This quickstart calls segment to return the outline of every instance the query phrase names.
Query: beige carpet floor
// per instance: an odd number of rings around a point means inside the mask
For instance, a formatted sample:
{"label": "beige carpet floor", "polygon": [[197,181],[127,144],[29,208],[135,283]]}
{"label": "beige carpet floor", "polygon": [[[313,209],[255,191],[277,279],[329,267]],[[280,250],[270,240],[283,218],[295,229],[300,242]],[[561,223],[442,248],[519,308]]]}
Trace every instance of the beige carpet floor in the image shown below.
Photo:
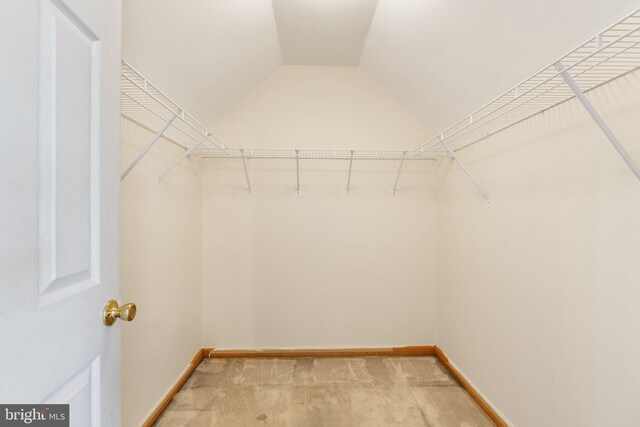
{"label": "beige carpet floor", "polygon": [[492,422],[451,376],[435,357],[355,357],[349,358],[253,358],[205,359],[174,398],[155,425],[159,426],[235,426],[311,426],[343,427],[362,426],[454,426],[458,427],[493,426]]}

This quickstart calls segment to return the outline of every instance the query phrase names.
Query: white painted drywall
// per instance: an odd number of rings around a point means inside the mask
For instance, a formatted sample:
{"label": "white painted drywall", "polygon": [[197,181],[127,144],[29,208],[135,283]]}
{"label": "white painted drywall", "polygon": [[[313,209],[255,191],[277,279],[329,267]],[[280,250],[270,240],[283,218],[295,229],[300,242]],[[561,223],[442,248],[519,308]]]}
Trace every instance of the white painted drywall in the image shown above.
{"label": "white painted drywall", "polygon": [[234,1],[222,0],[123,0],[123,58],[201,122],[208,123],[278,67],[282,62],[271,0]]}
{"label": "white painted drywall", "polygon": [[[460,152],[461,158],[492,195],[493,205],[487,206],[456,165],[445,165],[438,198],[438,345],[514,425],[523,427],[552,426],[636,426],[640,413],[636,391],[640,382],[640,367],[636,361],[640,350],[640,261],[640,184],[575,99]],[[640,162],[640,74],[635,73],[592,92],[589,96],[636,160]]]}
{"label": "white painted drywall", "polygon": [[[203,161],[202,180],[203,259],[202,266],[202,345],[216,348],[355,347],[432,344],[435,339],[435,280],[436,276],[434,183],[436,163],[407,163],[396,195],[391,194],[398,163],[388,165],[354,162],[350,196],[346,195],[348,161],[300,161],[301,195],[296,194],[296,173],[294,160],[248,160],[253,193],[248,194],[241,160]],[[213,123],[210,130],[236,147],[323,147],[340,149],[366,147],[393,148],[414,147],[431,133],[358,68],[283,66]]]}
{"label": "white painted drywall", "polygon": [[556,59],[639,6],[637,0],[536,0],[485,0],[481,1],[459,0],[379,0],[359,65],[437,133],[439,132]]}
{"label": "white painted drywall", "polygon": [[[185,151],[162,138],[128,176],[121,187],[121,302],[135,302],[139,311],[134,321],[129,324],[121,322],[116,326],[122,329],[122,426],[129,427],[139,426],[166,394],[200,348],[200,259],[201,231],[200,208],[200,181],[197,160],[185,161],[158,185],[155,177]],[[123,171],[154,135],[123,118],[121,153]]]}

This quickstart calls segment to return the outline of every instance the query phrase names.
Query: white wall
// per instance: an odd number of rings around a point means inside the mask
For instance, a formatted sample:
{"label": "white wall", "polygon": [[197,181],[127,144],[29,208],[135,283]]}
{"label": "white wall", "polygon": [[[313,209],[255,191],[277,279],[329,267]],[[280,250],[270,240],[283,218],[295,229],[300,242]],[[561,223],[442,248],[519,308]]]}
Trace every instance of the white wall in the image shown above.
{"label": "white wall", "polygon": [[[406,172],[401,176],[398,194],[391,193],[398,163],[389,165],[354,163],[351,195],[346,195],[348,161],[301,161],[301,195],[296,194],[295,161],[253,159],[247,161],[254,194],[247,193],[241,160],[203,161],[202,182],[203,255],[202,272],[202,343],[204,347],[229,348],[308,347],[358,347],[432,344],[435,339],[435,316],[436,240],[434,194],[435,163],[405,162]],[[344,67],[307,67],[283,66],[213,123],[210,130],[235,147],[411,148],[425,140],[431,133],[359,69]]]}
{"label": "white wall", "polygon": [[[138,309],[137,317],[131,324],[119,323],[117,327],[122,328],[122,423],[124,427],[139,426],[149,413],[166,394],[200,348],[200,256],[201,234],[199,169],[196,160],[185,161],[159,184],[155,183],[157,175],[185,151],[162,138],[124,181],[121,188],[121,302],[136,302]],[[122,171],[152,138],[151,133],[123,118],[122,123]]]}
{"label": "white wall", "polygon": [[[295,194],[295,162],[251,159],[248,164],[254,194],[248,194],[240,160],[203,161],[200,179],[189,164],[171,174],[167,187],[155,185],[154,176],[180,152],[165,143],[138,167],[123,186],[123,297],[140,303],[140,317],[146,311],[177,305],[180,315],[164,319],[158,310],[142,329],[125,326],[123,387],[135,399],[124,403],[125,416],[138,420],[174,381],[198,347],[235,348],[297,347],[353,347],[439,344],[450,358],[515,426],[562,426],[631,425],[640,415],[635,392],[640,381],[640,368],[635,359],[640,349],[639,304],[640,185],[579,104],[571,101],[460,152],[462,159],[493,196],[489,207],[454,163],[407,163],[397,195],[391,195],[397,164],[354,163],[351,194],[346,196],[347,161],[301,161],[301,195]],[[283,66],[209,126],[220,138],[235,147],[411,148],[428,138],[431,132],[357,68]],[[640,76],[635,73],[589,94],[634,157],[639,160]],[[125,122],[123,160],[126,164],[149,137],[128,137]]]}
{"label": "white wall", "polygon": [[[571,101],[458,153],[492,196],[493,204],[488,207],[456,165],[445,166],[443,185],[439,188],[438,241],[438,344],[458,366],[516,426],[632,426],[640,419],[637,391],[640,380],[640,366],[637,361],[640,350],[640,261],[640,183],[576,101]],[[640,162],[640,76],[637,72],[589,94],[611,127],[635,158]]]}

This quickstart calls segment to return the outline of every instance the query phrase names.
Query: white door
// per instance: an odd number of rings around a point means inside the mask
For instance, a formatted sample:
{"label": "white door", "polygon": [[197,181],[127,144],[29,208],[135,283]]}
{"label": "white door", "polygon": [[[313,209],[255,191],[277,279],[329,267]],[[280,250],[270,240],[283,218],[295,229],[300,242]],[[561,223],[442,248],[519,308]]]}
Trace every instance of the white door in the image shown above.
{"label": "white door", "polygon": [[119,247],[118,220],[119,198],[119,108],[120,0],[0,0],[0,404],[70,403],[71,426],[116,426],[120,424],[119,331],[122,321],[108,328],[102,322],[102,308],[109,299],[117,299],[119,290]]}

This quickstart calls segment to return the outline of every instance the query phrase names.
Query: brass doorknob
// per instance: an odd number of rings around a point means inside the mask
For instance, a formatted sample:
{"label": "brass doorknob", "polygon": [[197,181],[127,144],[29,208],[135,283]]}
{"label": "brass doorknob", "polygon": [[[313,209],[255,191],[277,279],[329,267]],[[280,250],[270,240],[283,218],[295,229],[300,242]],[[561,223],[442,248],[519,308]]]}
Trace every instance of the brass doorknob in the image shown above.
{"label": "brass doorknob", "polygon": [[124,321],[130,321],[135,318],[137,309],[135,303],[129,303],[119,306],[117,300],[109,300],[105,306],[103,312],[103,320],[104,324],[108,326],[112,326],[118,318]]}

